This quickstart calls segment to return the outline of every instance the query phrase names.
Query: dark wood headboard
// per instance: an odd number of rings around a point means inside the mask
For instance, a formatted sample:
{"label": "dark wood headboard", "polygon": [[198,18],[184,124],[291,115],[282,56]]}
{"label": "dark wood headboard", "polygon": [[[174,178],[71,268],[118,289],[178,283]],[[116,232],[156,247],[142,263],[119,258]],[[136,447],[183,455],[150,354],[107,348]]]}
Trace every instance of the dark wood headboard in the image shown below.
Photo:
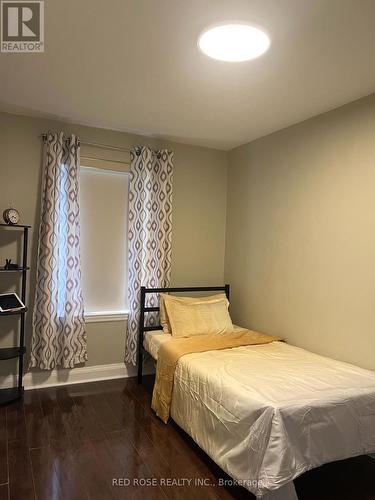
{"label": "dark wood headboard", "polygon": [[140,296],[140,313],[139,324],[138,347],[138,384],[142,383],[143,356],[144,350],[143,344],[145,332],[152,331],[162,330],[162,325],[144,326],[145,318],[145,313],[154,312],[159,311],[160,307],[146,307],[146,295],[149,294],[168,293],[203,292],[209,292],[220,291],[225,292],[227,298],[229,301],[230,289],[229,283],[222,286],[190,287],[153,288],[147,288],[143,286],[141,287]]}

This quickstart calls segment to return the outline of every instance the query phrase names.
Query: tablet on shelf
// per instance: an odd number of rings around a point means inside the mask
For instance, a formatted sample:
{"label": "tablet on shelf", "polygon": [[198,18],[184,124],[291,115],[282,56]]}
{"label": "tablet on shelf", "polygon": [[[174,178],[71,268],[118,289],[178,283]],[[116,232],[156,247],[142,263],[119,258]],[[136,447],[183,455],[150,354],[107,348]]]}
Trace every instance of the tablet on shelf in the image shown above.
{"label": "tablet on shelf", "polygon": [[0,313],[3,312],[13,312],[20,311],[26,308],[25,307],[25,306],[17,294],[12,292],[13,293],[10,293],[0,294]]}

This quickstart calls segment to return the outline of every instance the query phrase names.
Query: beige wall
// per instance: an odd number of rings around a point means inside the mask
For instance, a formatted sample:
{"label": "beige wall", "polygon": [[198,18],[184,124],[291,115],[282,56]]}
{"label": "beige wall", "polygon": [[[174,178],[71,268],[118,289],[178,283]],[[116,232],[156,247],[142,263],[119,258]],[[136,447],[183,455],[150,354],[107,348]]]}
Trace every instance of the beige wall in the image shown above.
{"label": "beige wall", "polygon": [[[375,369],[375,201],[375,95],[363,99],[235,149],[229,153],[225,280],[232,285],[231,313],[236,322],[268,333],[283,335],[292,343],[326,355]],[[40,133],[50,129],[76,133],[83,139],[113,145],[147,144],[156,148],[169,147],[175,151],[173,259],[172,280],[174,285],[223,283],[228,154],[220,151],[171,143],[107,130],[64,124],[48,120],[0,113],[0,210],[11,204],[20,210],[23,221],[32,224],[31,266],[31,305],[35,280],[36,234],[39,212],[41,153]],[[123,362],[124,323],[88,323],[89,366]],[[0,346],[13,344],[14,318],[0,321]],[[0,263],[15,250],[14,233],[0,234]],[[11,289],[13,280],[10,276],[1,276],[1,290]],[[0,366],[0,374],[11,367],[13,362]]]}
{"label": "beige wall", "polygon": [[368,97],[240,147],[230,152],[229,163],[225,277],[232,286],[232,314],[237,322],[268,333],[285,336],[289,342],[332,357],[375,370],[375,94]]}
{"label": "beige wall", "polygon": [[[167,147],[175,151],[173,231],[173,254],[172,281],[174,285],[216,284],[223,282],[225,235],[227,154],[221,151],[169,142],[101,129],[65,124],[50,120],[0,113],[0,209],[8,208],[10,202],[21,212],[22,222],[32,224],[30,253],[31,273],[31,291],[29,303],[33,302],[33,290],[35,285],[36,229],[39,221],[41,169],[41,134],[49,129],[78,134],[83,140],[126,147],[136,144],[150,145],[156,148]],[[105,364],[122,362],[124,346],[124,323],[91,323],[87,325],[89,365]],[[0,233],[0,264],[6,257],[15,255],[14,233]],[[13,333],[14,319],[8,318],[0,321],[0,346],[13,344]],[[11,289],[13,281],[11,277],[1,275],[0,290]],[[27,340],[29,345],[31,313],[29,314]],[[100,156],[109,155],[108,151],[98,150]]]}

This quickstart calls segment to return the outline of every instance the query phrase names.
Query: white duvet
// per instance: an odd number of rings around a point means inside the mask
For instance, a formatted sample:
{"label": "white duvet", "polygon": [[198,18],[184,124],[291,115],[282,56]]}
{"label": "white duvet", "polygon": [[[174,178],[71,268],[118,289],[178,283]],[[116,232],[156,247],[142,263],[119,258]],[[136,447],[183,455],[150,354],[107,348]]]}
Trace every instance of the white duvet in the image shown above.
{"label": "white duvet", "polygon": [[171,413],[172,417],[220,467],[258,497],[285,485],[304,472],[325,463],[375,451],[375,373],[311,353],[302,349],[279,342],[269,344],[186,355],[179,360],[175,374]]}

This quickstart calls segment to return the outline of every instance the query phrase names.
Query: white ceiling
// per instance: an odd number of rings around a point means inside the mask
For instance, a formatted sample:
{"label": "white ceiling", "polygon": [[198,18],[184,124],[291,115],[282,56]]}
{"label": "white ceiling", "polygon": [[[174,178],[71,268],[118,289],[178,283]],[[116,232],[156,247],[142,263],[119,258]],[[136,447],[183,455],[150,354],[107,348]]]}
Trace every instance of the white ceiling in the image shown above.
{"label": "white ceiling", "polygon": [[[45,54],[0,54],[0,98],[3,110],[27,109],[29,113],[49,115],[78,123],[168,138],[183,142],[228,149],[371,93],[375,90],[375,0],[62,0],[46,0],[45,5]],[[272,36],[272,44],[268,53],[256,60],[239,63],[227,63],[209,59],[196,48],[197,37],[206,26],[225,20],[241,20],[263,26]]]}

